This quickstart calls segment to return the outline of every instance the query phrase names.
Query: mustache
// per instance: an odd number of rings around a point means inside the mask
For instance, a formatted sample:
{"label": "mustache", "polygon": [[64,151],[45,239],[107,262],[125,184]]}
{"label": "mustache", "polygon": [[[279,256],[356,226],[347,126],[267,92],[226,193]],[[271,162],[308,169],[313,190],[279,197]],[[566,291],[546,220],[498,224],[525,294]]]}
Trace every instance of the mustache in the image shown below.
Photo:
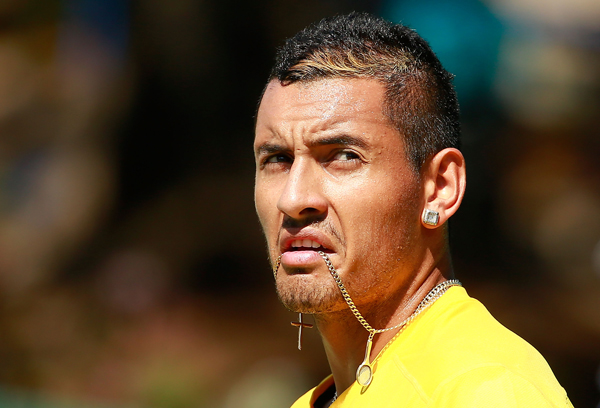
{"label": "mustache", "polygon": [[338,230],[329,220],[322,218],[322,216],[309,217],[300,219],[285,216],[283,220],[279,235],[281,235],[281,231],[286,230],[292,233],[296,233],[304,228],[309,227],[319,230],[326,234],[335,238],[341,244],[345,245],[345,241],[342,234]]}

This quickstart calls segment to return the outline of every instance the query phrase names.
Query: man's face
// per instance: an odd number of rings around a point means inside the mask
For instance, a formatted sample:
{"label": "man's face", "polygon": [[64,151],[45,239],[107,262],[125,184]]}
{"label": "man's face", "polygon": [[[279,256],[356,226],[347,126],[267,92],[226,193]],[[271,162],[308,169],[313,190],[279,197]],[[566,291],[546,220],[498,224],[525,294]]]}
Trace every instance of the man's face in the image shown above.
{"label": "man's face", "polygon": [[318,250],[327,253],[356,304],[364,309],[390,299],[411,281],[418,268],[423,249],[419,247],[421,200],[421,183],[407,160],[402,137],[383,114],[384,87],[371,79],[325,79],[307,83],[297,83],[282,87],[277,80],[269,83],[258,112],[254,147],[256,162],[255,198],[257,211],[267,240],[270,258],[274,264],[281,254],[281,265],[277,278],[277,289],[282,302],[291,310],[312,313],[333,312],[347,307]]}

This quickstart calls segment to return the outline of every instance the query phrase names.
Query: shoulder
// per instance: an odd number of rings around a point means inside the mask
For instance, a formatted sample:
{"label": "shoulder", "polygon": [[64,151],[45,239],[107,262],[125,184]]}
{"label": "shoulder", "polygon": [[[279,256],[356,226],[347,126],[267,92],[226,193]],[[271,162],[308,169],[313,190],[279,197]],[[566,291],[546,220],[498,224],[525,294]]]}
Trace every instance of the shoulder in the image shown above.
{"label": "shoulder", "polygon": [[311,402],[311,397],[315,389],[313,388],[295,401],[291,408],[308,408],[312,407]]}
{"label": "shoulder", "polygon": [[[546,361],[534,347],[496,321],[480,302],[468,296],[464,288],[454,287],[411,327],[401,334],[388,357],[403,376],[408,376],[413,384],[417,384],[423,394],[432,399],[447,399],[453,393],[465,398],[469,395],[503,395],[507,398],[519,396],[520,401],[537,396],[554,401],[565,400],[566,394],[555,378]],[[529,406],[566,406],[535,404]],[[511,405],[507,402],[505,406],[509,407],[518,405]],[[494,388],[493,392],[486,388]],[[460,389],[460,393],[453,391]]]}
{"label": "shoulder", "polygon": [[317,401],[328,389],[332,387],[334,383],[332,375],[329,375],[318,385],[307,392],[303,395],[293,404],[291,408],[310,408],[314,407]]}
{"label": "shoulder", "polygon": [[454,287],[434,305],[429,312],[425,314],[403,333],[399,337],[393,354],[409,364],[420,365],[418,361],[435,360],[435,366],[455,372],[484,364],[499,364],[525,373],[530,370],[539,372],[542,366],[547,366],[546,362],[534,347],[498,322],[479,301],[468,296],[463,287]]}
{"label": "shoulder", "polygon": [[544,384],[537,383],[501,365],[488,364],[472,368],[447,379],[438,386],[432,396],[429,404],[429,408],[453,407],[470,408],[468,407],[511,408],[537,407],[542,408],[574,408],[563,389],[557,385],[549,388]]}

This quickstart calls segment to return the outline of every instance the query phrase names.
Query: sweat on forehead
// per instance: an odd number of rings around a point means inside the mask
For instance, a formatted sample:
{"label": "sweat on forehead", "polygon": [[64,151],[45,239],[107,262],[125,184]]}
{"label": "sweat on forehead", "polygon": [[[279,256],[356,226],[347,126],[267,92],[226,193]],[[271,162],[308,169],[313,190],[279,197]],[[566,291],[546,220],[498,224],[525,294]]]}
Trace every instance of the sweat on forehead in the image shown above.
{"label": "sweat on forehead", "polygon": [[371,129],[382,125],[397,137],[401,138],[396,129],[383,111],[384,90],[379,82],[368,79],[325,79],[304,83],[282,85],[277,81],[271,82],[264,96],[257,119],[257,136],[255,148],[257,154],[275,150],[288,142],[289,137],[293,138],[302,135],[302,144],[310,148],[327,145],[352,146],[365,148],[372,135]]}
{"label": "sweat on forehead", "polygon": [[415,169],[419,171],[429,158],[446,147],[459,147],[460,130],[458,105],[452,82],[452,75],[445,71],[429,46],[413,29],[364,13],[353,13],[324,19],[306,28],[291,38],[279,49],[274,66],[269,76],[269,82],[275,80],[284,85],[292,83],[309,82],[326,78],[370,78],[378,81],[385,87],[384,111],[397,129],[406,139],[407,153]]}

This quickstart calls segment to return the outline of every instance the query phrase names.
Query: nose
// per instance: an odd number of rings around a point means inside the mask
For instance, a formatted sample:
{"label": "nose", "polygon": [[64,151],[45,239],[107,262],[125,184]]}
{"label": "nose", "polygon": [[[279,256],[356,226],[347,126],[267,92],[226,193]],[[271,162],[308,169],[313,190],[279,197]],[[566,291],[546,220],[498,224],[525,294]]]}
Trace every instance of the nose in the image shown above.
{"label": "nose", "polygon": [[289,171],[287,180],[279,198],[277,205],[278,209],[291,218],[299,220],[313,217],[325,214],[327,210],[327,200],[323,193],[322,182],[319,178],[317,169],[305,160],[299,159],[295,160]]}

